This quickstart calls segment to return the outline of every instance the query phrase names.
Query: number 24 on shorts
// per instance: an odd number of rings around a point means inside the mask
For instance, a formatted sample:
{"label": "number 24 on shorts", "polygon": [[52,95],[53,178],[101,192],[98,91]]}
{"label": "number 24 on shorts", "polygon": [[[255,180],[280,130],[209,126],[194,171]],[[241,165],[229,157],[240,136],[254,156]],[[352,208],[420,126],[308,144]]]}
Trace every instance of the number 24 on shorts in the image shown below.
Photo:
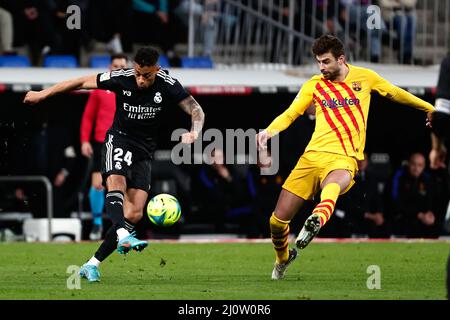
{"label": "number 24 on shorts", "polygon": [[126,162],[128,166],[131,166],[132,162],[132,153],[129,151],[127,151],[122,160],[122,154],[123,156],[124,152],[122,148],[115,148],[114,150],[114,154],[113,161],[114,159],[116,169],[121,169],[121,162],[124,161]]}

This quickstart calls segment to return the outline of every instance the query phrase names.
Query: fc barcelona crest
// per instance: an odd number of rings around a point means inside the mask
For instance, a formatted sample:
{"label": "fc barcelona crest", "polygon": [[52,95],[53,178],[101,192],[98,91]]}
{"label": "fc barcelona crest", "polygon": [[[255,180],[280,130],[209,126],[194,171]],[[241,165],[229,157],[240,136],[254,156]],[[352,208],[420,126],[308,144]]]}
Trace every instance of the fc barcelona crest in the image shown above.
{"label": "fc barcelona crest", "polygon": [[355,91],[361,91],[361,82],[352,82],[352,89]]}

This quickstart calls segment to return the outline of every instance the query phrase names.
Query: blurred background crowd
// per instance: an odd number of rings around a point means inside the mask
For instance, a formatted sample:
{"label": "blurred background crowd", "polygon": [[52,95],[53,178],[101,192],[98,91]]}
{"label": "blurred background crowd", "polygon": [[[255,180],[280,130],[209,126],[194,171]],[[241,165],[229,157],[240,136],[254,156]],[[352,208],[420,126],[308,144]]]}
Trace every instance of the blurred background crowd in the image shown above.
{"label": "blurred background crowd", "polygon": [[214,62],[243,63],[267,61],[277,63],[301,64],[311,57],[308,48],[313,39],[324,33],[331,33],[340,37],[347,47],[349,58],[368,61],[407,64],[423,64],[438,63],[445,54],[449,44],[450,1],[399,0],[225,0],[15,0],[0,0],[0,55],[25,55],[33,66],[46,65],[45,57],[49,55],[71,55],[74,66],[90,66],[92,55],[110,53],[133,53],[139,45],[151,43],[159,47],[171,66],[181,66],[180,56],[192,55],[212,57]]}

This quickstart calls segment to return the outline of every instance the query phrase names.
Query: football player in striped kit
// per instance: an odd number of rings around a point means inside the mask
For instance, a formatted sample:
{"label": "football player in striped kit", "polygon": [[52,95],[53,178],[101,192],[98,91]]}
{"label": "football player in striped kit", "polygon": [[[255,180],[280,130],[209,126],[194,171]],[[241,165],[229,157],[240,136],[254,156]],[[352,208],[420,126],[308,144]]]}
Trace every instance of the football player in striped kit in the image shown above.
{"label": "football player in striped kit", "polygon": [[375,92],[392,100],[426,112],[429,120],[434,109],[432,105],[393,85],[373,71],[368,69],[351,65],[346,62],[343,43],[337,38],[328,34],[316,39],[312,47],[312,51],[318,63],[321,74],[314,76],[303,85],[300,91],[288,109],[274,120],[268,127],[256,136],[259,150],[266,149],[267,140],[284,130],[313,103],[316,109],[316,124],[314,133],[304,153],[284,183],[275,209],[270,219],[270,227],[273,245],[276,253],[275,265],[271,278],[277,280],[283,278],[288,265],[297,257],[297,250],[288,248],[289,223],[306,200],[310,200],[320,190],[320,202],[307,219],[296,240],[296,247],[303,250],[310,242],[332,215],[338,196],[348,191],[354,183],[353,179],[358,167],[356,162],[363,159],[366,139],[366,130],[371,94]]}

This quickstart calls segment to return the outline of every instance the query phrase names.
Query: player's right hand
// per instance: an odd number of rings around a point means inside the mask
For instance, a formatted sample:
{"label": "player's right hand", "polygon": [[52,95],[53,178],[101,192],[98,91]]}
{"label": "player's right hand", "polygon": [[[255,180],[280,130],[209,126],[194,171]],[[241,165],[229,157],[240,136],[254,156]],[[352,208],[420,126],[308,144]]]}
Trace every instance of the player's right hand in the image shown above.
{"label": "player's right hand", "polygon": [[271,135],[265,130],[263,130],[256,135],[256,139],[257,149],[260,150],[266,150],[267,148],[267,142],[271,137]]}
{"label": "player's right hand", "polygon": [[91,142],[83,142],[81,146],[81,151],[84,157],[90,158],[91,157],[93,153],[93,149],[90,143]]}
{"label": "player's right hand", "polygon": [[45,97],[42,91],[28,91],[24,98],[23,102],[26,104],[32,105],[36,104],[45,99]]}

